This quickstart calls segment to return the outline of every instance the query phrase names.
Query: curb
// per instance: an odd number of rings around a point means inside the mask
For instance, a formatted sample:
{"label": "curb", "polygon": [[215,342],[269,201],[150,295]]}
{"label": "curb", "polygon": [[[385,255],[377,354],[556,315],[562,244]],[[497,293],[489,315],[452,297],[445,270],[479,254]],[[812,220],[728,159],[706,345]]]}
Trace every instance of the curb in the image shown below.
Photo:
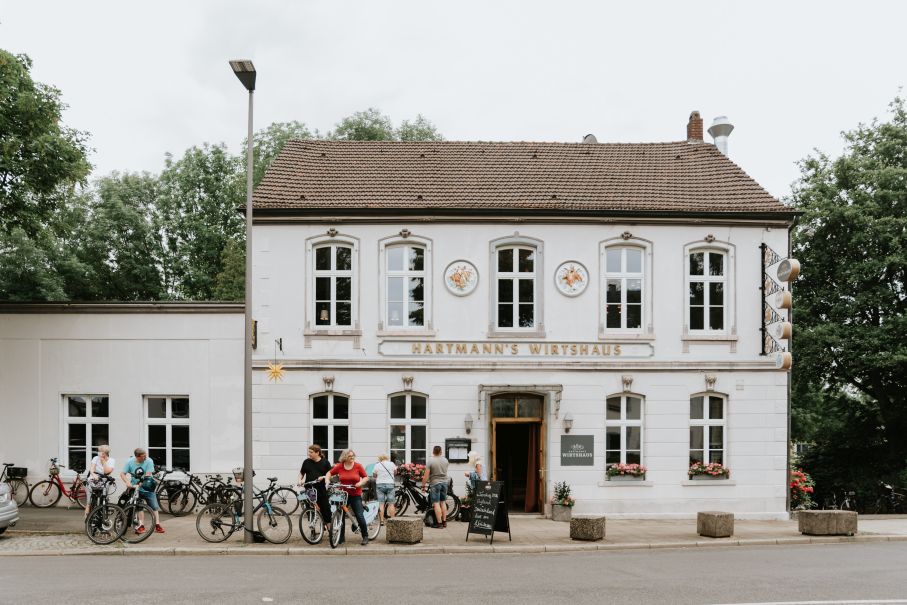
{"label": "curb", "polygon": [[524,544],[429,546],[394,547],[389,545],[370,548],[343,548],[331,549],[304,547],[230,546],[219,548],[187,547],[83,547],[66,550],[46,550],[0,551],[0,557],[9,556],[96,556],[100,555],[191,556],[229,555],[236,556],[364,556],[466,554],[530,554],[636,550],[745,547],[750,546],[771,546],[854,543],[897,542],[907,541],[907,535],[864,534],[852,536],[810,536],[758,539],[741,539],[725,538],[687,542],[623,543],[594,542],[574,544]]}

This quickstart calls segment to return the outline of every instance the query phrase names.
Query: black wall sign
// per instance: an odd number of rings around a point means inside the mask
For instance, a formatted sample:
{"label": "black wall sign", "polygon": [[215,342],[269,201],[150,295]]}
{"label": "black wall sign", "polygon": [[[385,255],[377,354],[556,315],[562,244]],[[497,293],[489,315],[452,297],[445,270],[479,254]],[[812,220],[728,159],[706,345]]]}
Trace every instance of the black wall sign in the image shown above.
{"label": "black wall sign", "polygon": [[451,462],[455,463],[468,462],[468,454],[471,449],[471,439],[459,438],[449,438],[445,440],[445,450],[447,459]]}
{"label": "black wall sign", "polygon": [[503,483],[499,481],[476,481],[472,513],[467,531],[466,541],[468,541],[470,532],[490,536],[492,544],[495,531],[506,532],[512,542],[512,537],[510,533],[508,512],[504,503],[501,498]]}
{"label": "black wall sign", "polygon": [[594,436],[590,435],[561,435],[561,466],[592,466],[594,463]]}

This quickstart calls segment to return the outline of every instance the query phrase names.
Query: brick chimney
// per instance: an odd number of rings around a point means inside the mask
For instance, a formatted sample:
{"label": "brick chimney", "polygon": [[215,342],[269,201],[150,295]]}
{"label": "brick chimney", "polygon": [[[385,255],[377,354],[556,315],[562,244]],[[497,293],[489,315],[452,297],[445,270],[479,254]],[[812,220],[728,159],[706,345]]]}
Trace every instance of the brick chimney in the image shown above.
{"label": "brick chimney", "polygon": [[687,141],[703,141],[703,121],[698,111],[693,111],[690,115],[687,127]]}

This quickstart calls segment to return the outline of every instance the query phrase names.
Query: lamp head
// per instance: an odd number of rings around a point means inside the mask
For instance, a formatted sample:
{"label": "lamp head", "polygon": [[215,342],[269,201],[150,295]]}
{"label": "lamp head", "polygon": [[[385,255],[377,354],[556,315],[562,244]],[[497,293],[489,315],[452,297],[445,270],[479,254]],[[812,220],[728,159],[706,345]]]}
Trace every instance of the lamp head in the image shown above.
{"label": "lamp head", "polygon": [[234,60],[228,61],[234,73],[248,91],[251,92],[255,90],[256,72],[255,68],[251,60],[243,59],[245,60]]}

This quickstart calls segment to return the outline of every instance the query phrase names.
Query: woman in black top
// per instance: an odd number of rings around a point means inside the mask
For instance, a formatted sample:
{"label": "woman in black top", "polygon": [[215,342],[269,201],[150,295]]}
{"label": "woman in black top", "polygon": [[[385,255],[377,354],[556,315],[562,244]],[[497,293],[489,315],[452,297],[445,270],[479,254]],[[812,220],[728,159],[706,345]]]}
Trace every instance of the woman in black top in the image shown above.
{"label": "woman in black top", "polygon": [[[313,444],[308,447],[308,457],[304,460],[300,469],[299,482],[300,485],[306,482],[315,481],[324,477],[331,469],[333,465],[322,454],[322,450],[319,445]],[[324,482],[320,482],[316,485],[317,497],[317,503],[321,513],[326,530],[330,532],[331,511]]]}

